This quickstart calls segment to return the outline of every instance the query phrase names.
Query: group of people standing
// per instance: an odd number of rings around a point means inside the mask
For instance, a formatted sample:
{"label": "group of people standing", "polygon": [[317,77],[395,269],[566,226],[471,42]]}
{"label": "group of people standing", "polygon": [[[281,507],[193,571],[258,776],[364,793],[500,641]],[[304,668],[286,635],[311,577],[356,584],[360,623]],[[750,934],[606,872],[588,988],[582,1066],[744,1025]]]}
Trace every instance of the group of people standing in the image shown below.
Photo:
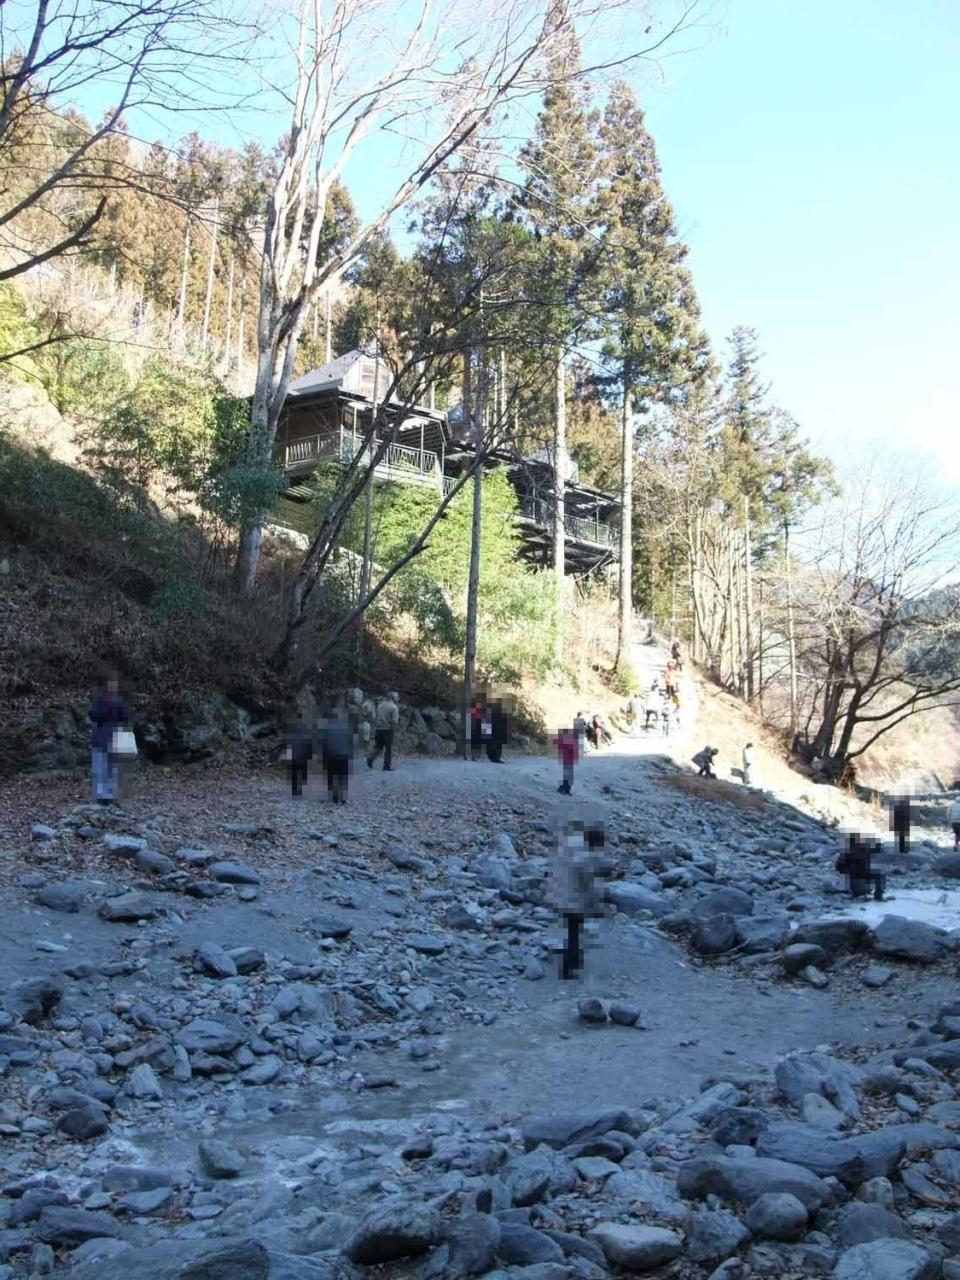
{"label": "group of people standing", "polygon": [[361,718],[355,728],[348,713],[334,706],[327,707],[319,726],[313,726],[304,717],[302,711],[298,711],[283,740],[282,758],[289,764],[292,795],[300,798],[308,776],[310,762],[318,752],[326,777],[329,798],[333,804],[347,804],[349,775],[358,739],[364,751],[368,768],[373,768],[376,761],[382,754],[384,771],[392,771],[394,737],[399,721],[399,693],[390,692],[377,703],[370,699],[361,706]]}

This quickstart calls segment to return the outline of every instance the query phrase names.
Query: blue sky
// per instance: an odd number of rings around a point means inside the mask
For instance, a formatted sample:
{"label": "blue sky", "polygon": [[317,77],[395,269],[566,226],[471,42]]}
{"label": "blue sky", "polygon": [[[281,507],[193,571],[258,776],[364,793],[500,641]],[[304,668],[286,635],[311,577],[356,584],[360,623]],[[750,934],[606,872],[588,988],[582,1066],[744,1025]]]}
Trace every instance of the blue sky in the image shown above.
{"label": "blue sky", "polygon": [[717,341],[738,322],[757,328],[775,399],[792,412],[817,446],[838,458],[888,448],[935,455],[944,480],[960,482],[960,393],[957,388],[960,280],[960,79],[960,3],[951,0],[748,0],[727,0],[718,30],[706,35],[700,49],[665,62],[666,82],[646,95],[648,120],[658,145],[667,191],[676,207],[709,330]]}
{"label": "blue sky", "polygon": [[[960,285],[960,77],[960,0],[722,0],[702,0],[711,22],[676,44],[641,92],[663,167],[665,188],[676,208],[709,331],[721,353],[724,335],[738,322],[756,327],[775,401],[792,413],[817,447],[841,462],[896,448],[936,464],[944,481],[960,484],[960,396],[956,382]],[[374,137],[345,174],[361,212],[375,213],[393,185],[396,142]],[[269,145],[281,122],[247,112],[233,118],[233,128],[216,127],[216,117],[175,122],[182,132],[193,125],[233,146],[248,129]],[[152,138],[163,132],[157,120],[131,120],[135,131]],[[678,0],[652,0],[656,10]]]}

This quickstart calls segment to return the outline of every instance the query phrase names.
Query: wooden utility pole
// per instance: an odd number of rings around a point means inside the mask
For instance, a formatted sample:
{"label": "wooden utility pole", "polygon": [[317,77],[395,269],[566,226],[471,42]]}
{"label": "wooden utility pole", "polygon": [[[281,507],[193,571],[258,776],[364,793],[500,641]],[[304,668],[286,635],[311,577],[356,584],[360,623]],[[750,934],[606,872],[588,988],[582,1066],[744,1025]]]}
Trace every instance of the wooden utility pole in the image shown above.
{"label": "wooden utility pole", "polygon": [[744,499],[744,564],[745,586],[745,610],[744,614],[745,628],[746,674],[746,694],[748,702],[752,703],[755,695],[754,676],[753,627],[752,535],[749,498],[745,495]]}
{"label": "wooden utility pole", "polygon": [[[371,434],[368,449],[367,471],[364,490],[364,526],[361,571],[358,602],[362,602],[369,590],[372,571],[372,534],[374,469],[372,462],[375,449],[374,440],[377,422],[378,406],[380,343],[380,313],[378,307],[376,323],[376,342],[371,421]],[[365,631],[365,614],[360,613],[357,640],[357,664],[358,676],[362,666]]]}
{"label": "wooden utility pole", "polygon": [[632,549],[632,505],[634,440],[633,435],[632,392],[625,374],[623,391],[621,431],[621,500],[619,578],[619,620],[615,668],[619,669],[621,664],[629,661],[632,648],[632,624],[633,614],[632,591],[633,568]]}
{"label": "wooden utility pole", "polygon": [[470,737],[470,710],[474,695],[478,633],[479,583],[482,540],[482,501],[484,420],[487,406],[487,371],[482,356],[478,371],[477,408],[475,427],[475,447],[470,557],[468,579],[464,676],[464,759],[468,757]]}
{"label": "wooden utility pole", "polygon": [[202,326],[201,331],[201,349],[206,350],[208,340],[209,326],[215,270],[218,231],[219,223],[219,199],[215,197],[212,207],[212,223],[210,232],[211,238]]}
{"label": "wooden utility pole", "polygon": [[555,503],[553,537],[553,561],[557,607],[555,639],[555,659],[558,665],[563,661],[566,593],[565,574],[565,509],[566,419],[565,350],[561,347],[557,351],[556,366],[554,449],[554,493]]}

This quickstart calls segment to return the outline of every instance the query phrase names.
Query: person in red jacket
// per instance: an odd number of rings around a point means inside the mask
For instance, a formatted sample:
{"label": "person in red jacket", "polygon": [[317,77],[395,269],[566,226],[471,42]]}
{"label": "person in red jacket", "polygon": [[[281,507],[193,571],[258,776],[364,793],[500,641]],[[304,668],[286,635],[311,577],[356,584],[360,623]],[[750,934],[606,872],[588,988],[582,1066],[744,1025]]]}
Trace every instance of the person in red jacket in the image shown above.
{"label": "person in red jacket", "polygon": [[579,747],[577,735],[573,729],[561,729],[554,738],[562,768],[563,779],[557,790],[562,794],[571,795],[575,765],[579,757]]}

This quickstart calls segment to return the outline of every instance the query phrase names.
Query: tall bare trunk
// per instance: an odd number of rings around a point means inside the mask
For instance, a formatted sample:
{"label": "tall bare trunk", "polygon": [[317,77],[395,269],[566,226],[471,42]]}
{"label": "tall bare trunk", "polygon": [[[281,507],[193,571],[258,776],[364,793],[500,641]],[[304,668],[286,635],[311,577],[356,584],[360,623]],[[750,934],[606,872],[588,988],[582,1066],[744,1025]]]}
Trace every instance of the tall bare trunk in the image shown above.
{"label": "tall bare trunk", "polygon": [[190,252],[191,228],[189,212],[186,217],[184,243],[178,304],[176,319],[176,328],[179,339],[182,343],[184,335],[185,316]]}
{"label": "tall bare trunk", "polygon": [[553,538],[553,563],[555,582],[557,617],[556,621],[555,658],[558,664],[563,661],[566,594],[565,567],[566,400],[565,369],[565,351],[561,346],[556,355],[556,376],[554,430],[554,478],[555,504]]}
{"label": "tall bare trunk", "polygon": [[208,338],[213,286],[215,277],[215,270],[217,243],[217,237],[219,222],[219,200],[215,199],[213,207],[213,224],[211,228],[211,239],[206,286],[204,309],[201,332],[201,349],[206,350]]}
{"label": "tall bare trunk", "polygon": [[332,359],[332,306],[331,291],[328,285],[325,294],[325,362],[330,363]]}
{"label": "tall bare trunk", "polygon": [[[372,528],[373,506],[374,466],[368,465],[364,496],[364,525],[362,559],[358,601],[363,601],[369,593],[372,571]],[[375,447],[374,442],[378,410],[377,403],[380,368],[380,323],[378,314],[377,324],[376,355],[374,366],[374,384],[371,417],[372,428],[370,446],[370,456],[372,461]],[[357,662],[358,672],[362,664],[365,632],[365,614],[360,615],[357,637]]]}
{"label": "tall bare trunk", "polygon": [[789,549],[789,522],[784,519],[784,570],[786,594],[790,692],[790,745],[793,750],[798,728],[798,700],[794,612],[791,563]]}
{"label": "tall bare trunk", "polygon": [[621,431],[621,491],[619,609],[619,623],[615,666],[619,668],[622,662],[628,661],[631,652],[633,608],[632,593],[633,564],[632,559],[632,505],[633,471],[632,390],[625,377],[623,391]]}
{"label": "tall bare trunk", "polygon": [[728,675],[730,687],[736,687],[737,657],[733,563],[732,542],[729,532],[724,530],[724,541],[725,573],[728,658]]}
{"label": "tall bare trunk", "polygon": [[744,642],[746,666],[746,694],[748,702],[752,703],[755,695],[754,670],[753,607],[753,597],[751,523],[749,500],[745,495],[744,502],[744,558],[745,602],[744,617],[745,631]]}
{"label": "tall bare trunk", "polygon": [[232,331],[235,264],[235,258],[231,255],[228,275],[226,321],[224,345],[224,368],[229,369],[231,355],[230,351],[231,347]]}

